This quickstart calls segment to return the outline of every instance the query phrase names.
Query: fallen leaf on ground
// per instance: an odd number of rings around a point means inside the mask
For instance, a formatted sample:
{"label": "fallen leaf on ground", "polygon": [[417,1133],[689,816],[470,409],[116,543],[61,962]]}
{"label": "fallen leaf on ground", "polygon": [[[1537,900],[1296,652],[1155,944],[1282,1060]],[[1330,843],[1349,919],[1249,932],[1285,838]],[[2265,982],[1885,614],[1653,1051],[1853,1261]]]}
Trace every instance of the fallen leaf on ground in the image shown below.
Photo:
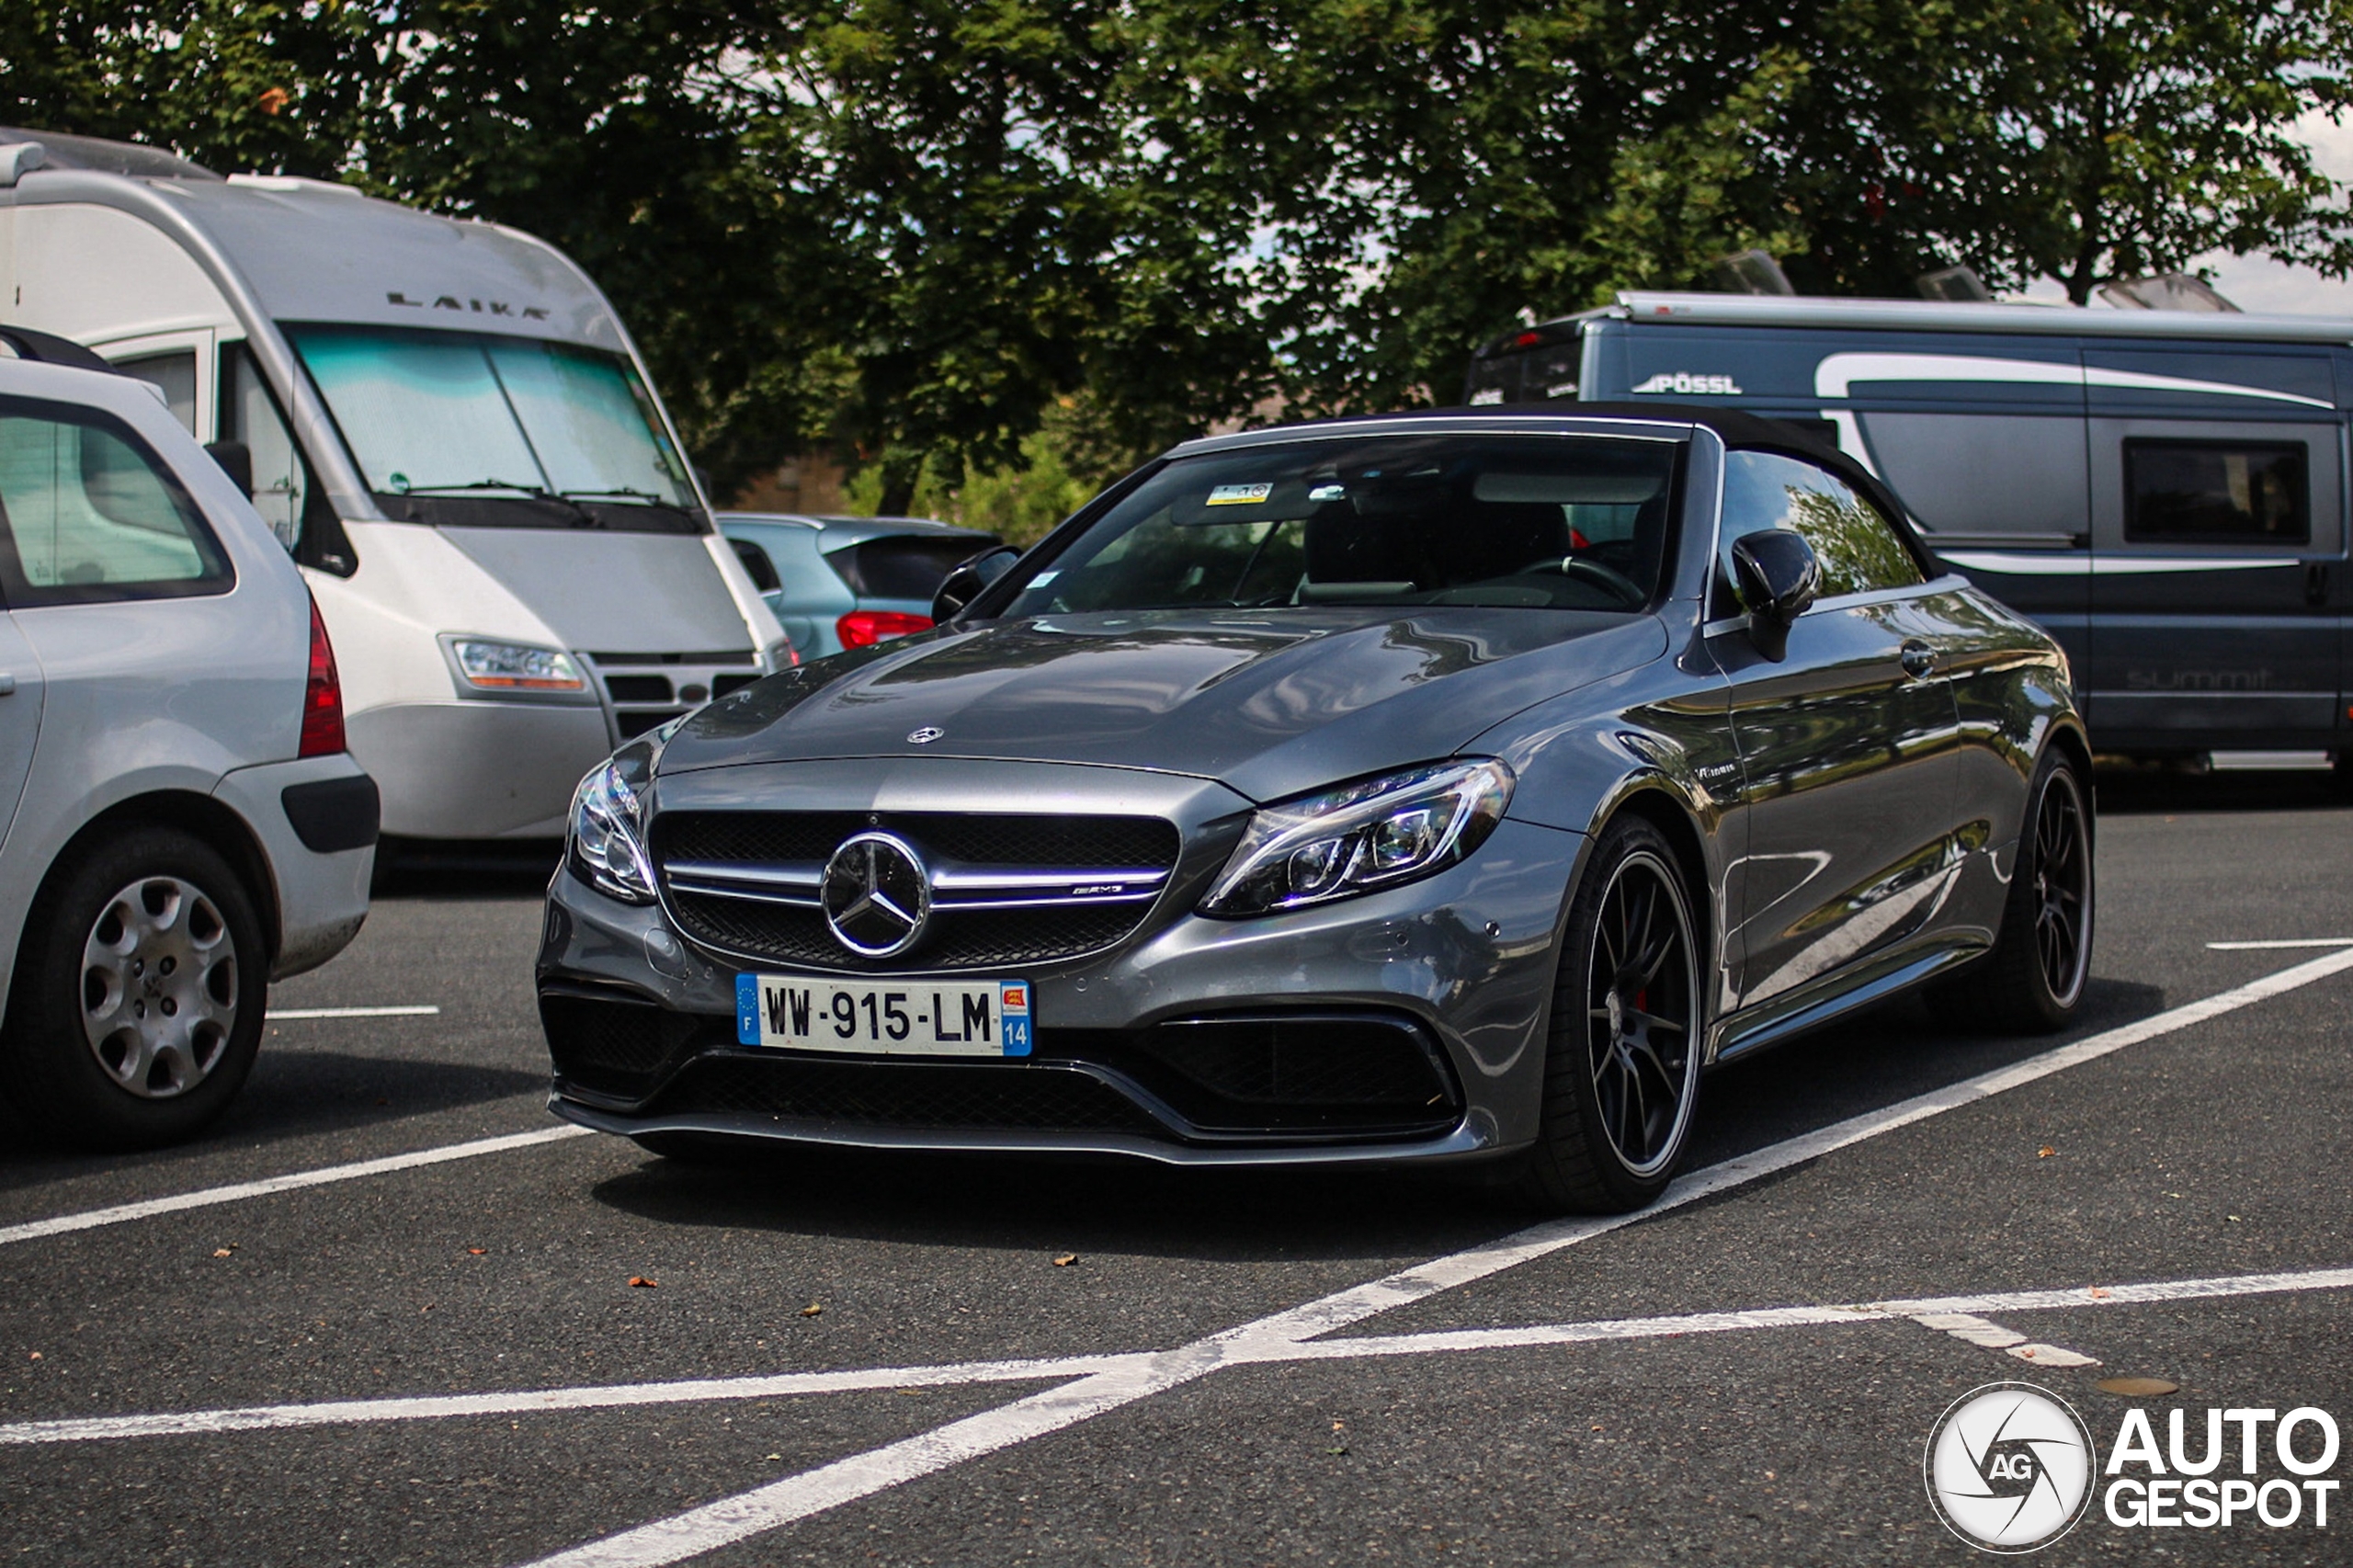
{"label": "fallen leaf on ground", "polygon": [[658,1282],[653,1278],[642,1276],[631,1276],[628,1281],[628,1286],[635,1288],[657,1288]]}
{"label": "fallen leaf on ground", "polygon": [[233,1256],[233,1248],[227,1246],[216,1248],[212,1255],[216,1258],[226,1258]]}
{"label": "fallen leaf on ground", "polygon": [[2099,1381],[2096,1386],[2105,1392],[2128,1397],[2152,1397],[2177,1392],[2180,1385],[2171,1381],[2150,1377],[2118,1377]]}
{"label": "fallen leaf on ground", "polygon": [[2092,1299],[2108,1299],[2111,1293],[2108,1288],[2093,1287],[2088,1293]]}
{"label": "fallen leaf on ground", "polygon": [[2038,1158],[2047,1158],[2053,1157],[2057,1152],[2053,1146],[2046,1144],[2038,1149]]}
{"label": "fallen leaf on ground", "polygon": [[812,1318],[821,1314],[824,1310],[821,1303],[813,1301],[800,1311],[799,1315],[804,1318]]}
{"label": "fallen leaf on ground", "polygon": [[1055,1267],[1070,1267],[1079,1261],[1076,1254],[1067,1254],[1054,1257],[1052,1261]]}
{"label": "fallen leaf on ground", "polygon": [[38,1351],[34,1351],[29,1353],[29,1360],[38,1361],[43,1358],[42,1353]]}
{"label": "fallen leaf on ground", "polygon": [[479,1247],[475,1247],[467,1249],[470,1256],[481,1256],[485,1255],[486,1249]]}

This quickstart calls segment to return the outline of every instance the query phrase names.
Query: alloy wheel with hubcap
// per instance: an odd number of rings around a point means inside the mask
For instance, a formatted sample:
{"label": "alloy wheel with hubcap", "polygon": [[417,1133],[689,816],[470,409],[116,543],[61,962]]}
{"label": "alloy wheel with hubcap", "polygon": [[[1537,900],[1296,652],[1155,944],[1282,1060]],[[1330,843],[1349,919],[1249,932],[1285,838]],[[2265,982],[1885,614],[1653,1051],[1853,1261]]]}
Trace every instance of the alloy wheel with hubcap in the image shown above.
{"label": "alloy wheel with hubcap", "polygon": [[100,1065],[121,1089],[139,1097],[159,1099],[180,1096],[196,1086],[222,1062],[240,996],[236,954],[221,911],[201,890],[178,877],[155,876],[129,884],[106,902],[85,943],[82,973],[82,1033]]}
{"label": "alloy wheel with hubcap", "polygon": [[244,883],[219,853],[184,830],[132,824],[63,859],[36,900],[7,1003],[4,1089],[38,1124],[84,1146],[143,1148],[187,1137],[218,1116],[239,1089],[256,1056],[264,1022],[268,960],[262,926]]}

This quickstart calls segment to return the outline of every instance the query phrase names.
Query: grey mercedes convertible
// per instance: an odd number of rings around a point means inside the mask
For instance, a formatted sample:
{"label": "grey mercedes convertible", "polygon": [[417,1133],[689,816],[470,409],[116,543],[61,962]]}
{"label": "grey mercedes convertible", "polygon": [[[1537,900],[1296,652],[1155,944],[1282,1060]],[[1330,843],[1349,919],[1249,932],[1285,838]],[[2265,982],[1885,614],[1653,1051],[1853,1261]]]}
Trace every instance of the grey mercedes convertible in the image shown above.
{"label": "grey mercedes convertible", "polygon": [[2007,1029],[2058,1028],[2084,994],[2094,915],[2089,759],[2063,654],[2040,629],[1941,568],[1870,473],[1793,427],[1739,415],[1648,407],[1440,413],[1301,425],[1186,443],[1111,488],[1028,553],[977,557],[942,587],[938,630],[783,671],[628,744],[580,786],[537,971],[559,1115],[677,1154],[739,1139],[956,1150],[1092,1151],[1183,1164],[1479,1160],[1551,1207],[1610,1211],[1649,1202],[1678,1167],[1707,1070],[1908,987],[1930,983]]}

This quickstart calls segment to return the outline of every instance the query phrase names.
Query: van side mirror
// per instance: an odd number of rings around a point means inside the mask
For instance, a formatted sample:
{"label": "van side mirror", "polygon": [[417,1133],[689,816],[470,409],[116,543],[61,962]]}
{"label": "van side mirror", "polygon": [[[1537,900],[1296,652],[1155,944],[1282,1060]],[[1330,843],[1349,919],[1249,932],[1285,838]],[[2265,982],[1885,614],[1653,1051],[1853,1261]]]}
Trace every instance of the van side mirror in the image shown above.
{"label": "van side mirror", "polygon": [[225,440],[208,444],[204,449],[242,494],[250,498],[254,492],[252,458],[249,447],[242,441]]}
{"label": "van side mirror", "polygon": [[1790,530],[1773,528],[1751,533],[1734,540],[1731,551],[1736,594],[1751,619],[1751,637],[1768,659],[1779,660],[1786,651],[1788,627],[1817,599],[1823,583],[1818,559],[1803,537]]}
{"label": "van side mirror", "polygon": [[931,607],[931,617],[936,625],[948,622],[1011,569],[1022,553],[1010,546],[997,545],[962,562],[949,573],[937,592]]}

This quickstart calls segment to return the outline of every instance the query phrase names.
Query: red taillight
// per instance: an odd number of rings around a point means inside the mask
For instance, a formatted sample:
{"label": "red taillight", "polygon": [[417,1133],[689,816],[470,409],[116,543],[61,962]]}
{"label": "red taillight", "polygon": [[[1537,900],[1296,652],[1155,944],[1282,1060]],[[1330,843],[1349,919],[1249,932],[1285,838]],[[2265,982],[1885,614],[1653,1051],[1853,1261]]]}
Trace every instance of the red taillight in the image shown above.
{"label": "red taillight", "polygon": [[332,647],[321,615],[314,602],[311,605],[311,634],[307,680],[303,701],[298,756],[304,758],[342,753],[347,749],[339,680]]}
{"label": "red taillight", "polygon": [[928,617],[901,612],[869,610],[855,610],[839,618],[836,622],[837,636],[845,649],[866,647],[883,641],[933,629],[934,622]]}

